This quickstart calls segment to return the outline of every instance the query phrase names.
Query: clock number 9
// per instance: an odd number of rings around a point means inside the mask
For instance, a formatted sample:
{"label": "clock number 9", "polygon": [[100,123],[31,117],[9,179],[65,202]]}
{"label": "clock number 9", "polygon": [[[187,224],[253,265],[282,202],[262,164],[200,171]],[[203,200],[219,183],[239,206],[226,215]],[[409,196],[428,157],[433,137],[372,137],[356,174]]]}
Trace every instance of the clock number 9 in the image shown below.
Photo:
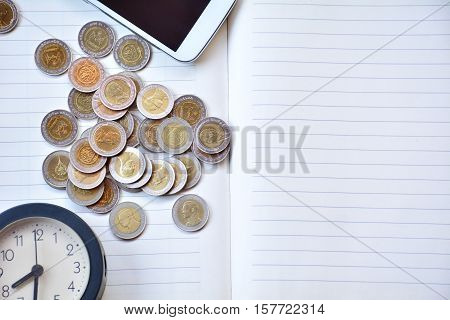
{"label": "clock number 9", "polygon": [[0,268],[0,279],[2,277],[4,272],[2,268]]}

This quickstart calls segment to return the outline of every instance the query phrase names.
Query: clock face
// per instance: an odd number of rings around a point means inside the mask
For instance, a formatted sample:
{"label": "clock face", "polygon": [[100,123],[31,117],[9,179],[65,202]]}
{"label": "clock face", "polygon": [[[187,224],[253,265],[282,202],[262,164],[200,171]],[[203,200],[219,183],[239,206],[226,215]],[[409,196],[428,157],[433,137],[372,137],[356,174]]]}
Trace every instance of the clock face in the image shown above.
{"label": "clock face", "polygon": [[[81,299],[89,282],[90,270],[89,254],[77,233],[68,226],[54,219],[37,217],[18,220],[0,231],[0,299],[29,299],[50,300]],[[27,279],[21,283],[21,279]]]}

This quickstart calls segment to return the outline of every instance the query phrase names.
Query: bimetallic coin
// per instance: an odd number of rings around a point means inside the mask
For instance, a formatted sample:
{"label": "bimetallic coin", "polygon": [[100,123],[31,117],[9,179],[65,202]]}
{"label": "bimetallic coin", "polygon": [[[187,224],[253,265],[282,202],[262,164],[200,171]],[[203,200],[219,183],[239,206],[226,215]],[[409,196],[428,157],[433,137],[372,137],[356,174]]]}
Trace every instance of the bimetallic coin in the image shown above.
{"label": "bimetallic coin", "polygon": [[83,173],[74,168],[70,163],[68,169],[68,177],[71,182],[76,186],[82,189],[89,190],[98,187],[104,180],[106,176],[106,167],[103,167],[101,170],[94,173]]}
{"label": "bimetallic coin", "polygon": [[42,42],[37,48],[35,52],[35,62],[38,68],[45,74],[54,76],[63,74],[69,69],[72,59],[72,55],[69,47],[63,41],[56,39],[49,39]]}
{"label": "bimetallic coin", "polygon": [[145,212],[137,204],[129,202],[125,202],[120,204],[112,210],[109,220],[110,227],[113,234],[119,238],[126,240],[130,240],[136,238],[144,232],[147,222],[147,218]]}
{"label": "bimetallic coin", "polygon": [[231,148],[231,144],[228,145],[225,150],[222,151],[218,153],[213,154],[209,154],[204,152],[199,149],[195,143],[194,143],[192,147],[192,150],[195,156],[202,162],[208,164],[217,164],[225,160],[228,156],[230,152]]}
{"label": "bimetallic coin", "polygon": [[84,93],[79,91],[75,89],[72,89],[69,95],[68,99],[68,103],[70,111],[79,119],[84,120],[92,120],[97,118],[92,107],[92,103],[93,93]]}
{"label": "bimetallic coin", "polygon": [[67,146],[73,143],[77,137],[78,131],[78,126],[76,118],[69,112],[64,110],[54,110],[46,115],[43,120],[41,124],[41,132],[45,140],[51,144],[55,146]]}
{"label": "bimetallic coin", "polygon": [[83,132],[80,137],[80,139],[84,138],[88,138],[90,134],[90,132],[92,128],[89,128],[84,131]]}
{"label": "bimetallic coin", "polygon": [[105,72],[103,67],[99,61],[93,58],[83,57],[74,61],[71,65],[69,69],[69,79],[76,90],[87,93],[89,92],[93,92],[100,88],[105,76]]}
{"label": "bimetallic coin", "polygon": [[42,168],[43,175],[44,179],[48,185],[54,188],[59,189],[65,189],[67,184],[68,176],[67,172],[70,160],[69,157],[69,153],[66,151],[55,151],[47,156],[43,163]]}
{"label": "bimetallic coin", "polygon": [[112,110],[108,108],[102,103],[100,99],[100,95],[99,91],[96,91],[93,96],[92,105],[94,113],[100,118],[107,121],[113,121],[122,118],[127,112],[127,110],[117,111]]}
{"label": "bimetallic coin", "polygon": [[172,216],[175,223],[177,227],[184,231],[191,232],[199,231],[201,229],[205,226],[209,218],[210,213],[207,205],[205,201],[200,197],[196,195],[184,195],[176,201],[173,207],[172,212]]}
{"label": "bimetallic coin", "polygon": [[104,182],[104,191],[102,196],[97,202],[87,207],[94,213],[104,214],[109,212],[117,205],[119,201],[120,193],[119,188],[114,180],[110,178],[106,178]]}
{"label": "bimetallic coin", "polygon": [[118,183],[117,181],[117,184],[120,190],[122,190],[128,193],[139,193],[143,190],[141,189],[129,188],[127,184]]}
{"label": "bimetallic coin", "polygon": [[210,117],[211,118],[206,118],[200,121],[195,128],[195,143],[198,148],[203,152],[213,154],[218,153],[224,150],[230,144],[231,138],[231,131],[228,125],[222,120],[218,118]]}
{"label": "bimetallic coin", "polygon": [[132,105],[136,98],[136,87],[133,81],[129,78],[124,76],[118,75],[113,75],[115,76],[110,76],[104,80],[101,86],[99,91],[101,100],[105,106],[112,110],[122,110],[127,108]]}
{"label": "bimetallic coin", "polygon": [[123,117],[116,121],[125,129],[127,139],[130,138],[134,130],[134,124],[135,120],[132,114],[128,112],[127,112],[124,117]]}
{"label": "bimetallic coin", "polygon": [[146,162],[146,168],[143,176],[137,181],[133,183],[125,185],[129,189],[139,189],[141,192],[140,188],[141,188],[148,183],[152,175],[152,162],[148,155],[144,153],[144,157]]}
{"label": "bimetallic coin", "polygon": [[114,48],[114,57],[117,63],[124,69],[128,71],[138,71],[142,69],[147,65],[150,60],[151,56],[151,50],[149,44],[144,40],[140,37],[135,35],[128,35],[119,39],[116,44]]}
{"label": "bimetallic coin", "polygon": [[90,133],[89,139],[89,143],[94,151],[100,155],[107,157],[111,157],[116,155],[120,153],[125,148],[126,142],[126,133],[122,126],[115,122],[110,121],[106,121],[96,124],[92,129]]}
{"label": "bimetallic coin", "polygon": [[141,122],[138,131],[138,138],[141,145],[146,149],[152,152],[159,153],[163,151],[158,144],[157,137],[157,130],[159,126],[162,122],[162,120],[156,120],[146,119]]}
{"label": "bimetallic coin", "polygon": [[70,161],[73,166],[78,170],[84,173],[93,173],[98,171],[102,169],[106,164],[107,158],[99,155],[92,149],[89,143],[88,138],[83,138],[75,142],[70,151]]}
{"label": "bimetallic coin", "polygon": [[179,160],[173,157],[165,160],[170,163],[173,168],[175,172],[175,180],[174,184],[172,188],[169,192],[168,194],[172,195],[177,193],[183,189],[187,182],[187,170],[184,164]]}
{"label": "bimetallic coin", "polygon": [[112,158],[109,164],[109,169],[110,173],[116,181],[127,184],[136,182],[144,175],[146,167],[146,160],[144,156],[138,149],[127,147],[121,154],[117,156]]}
{"label": "bimetallic coin", "polygon": [[183,189],[189,189],[197,185],[201,177],[202,173],[202,168],[201,164],[198,159],[197,159],[193,153],[189,152],[184,154],[175,156],[175,158],[181,161],[185,166],[187,170],[187,175],[188,175],[186,184]]}
{"label": "bimetallic coin", "polygon": [[173,117],[164,120],[159,126],[157,130],[157,141],[159,146],[167,153],[175,155],[177,154],[181,154],[188,150],[191,146],[193,142],[194,138],[194,134],[192,128],[187,121],[177,117]]}
{"label": "bimetallic coin", "polygon": [[100,185],[92,189],[86,190],[80,188],[76,186],[69,180],[66,187],[67,193],[70,199],[76,204],[83,206],[88,206],[93,204],[99,201],[103,194],[105,188],[104,184],[100,184]]}
{"label": "bimetallic coin", "polygon": [[152,160],[152,175],[150,181],[141,189],[146,193],[152,196],[160,196],[168,193],[173,186],[175,181],[175,173],[173,167],[167,162],[163,160]]}
{"label": "bimetallic coin", "polygon": [[137,97],[137,105],[140,112],[146,117],[150,119],[161,119],[165,117],[170,114],[173,108],[174,104],[174,98],[172,93],[165,87],[161,85],[153,84],[148,86],[147,86],[140,91]]}
{"label": "bimetallic coin", "polygon": [[16,26],[17,25],[19,16],[18,11],[16,7],[12,1],[8,0],[0,0],[0,34],[6,33],[12,31]]}
{"label": "bimetallic coin", "polygon": [[99,58],[107,56],[112,50],[114,46],[115,40],[115,35],[114,31],[110,26],[103,22],[99,21],[93,21],[88,23],[83,26],[79,33],[78,40],[80,46],[83,51],[87,54],[95,58]]}
{"label": "bimetallic coin", "polygon": [[132,147],[136,147],[139,145],[139,141],[138,137],[139,127],[142,121],[141,120],[138,116],[135,115],[130,113],[133,118],[133,128],[132,132],[127,141],[127,146]]}
{"label": "bimetallic coin", "polygon": [[193,127],[201,120],[205,118],[207,113],[206,108],[202,100],[197,97],[193,95],[185,95],[178,98],[175,102],[174,107],[172,112],[172,116],[176,116],[185,120]]}
{"label": "bimetallic coin", "polygon": [[134,72],[126,71],[122,71],[124,72],[120,72],[118,75],[124,76],[130,78],[134,83],[136,87],[136,91],[137,93],[141,91],[144,87],[144,83],[142,79]]}

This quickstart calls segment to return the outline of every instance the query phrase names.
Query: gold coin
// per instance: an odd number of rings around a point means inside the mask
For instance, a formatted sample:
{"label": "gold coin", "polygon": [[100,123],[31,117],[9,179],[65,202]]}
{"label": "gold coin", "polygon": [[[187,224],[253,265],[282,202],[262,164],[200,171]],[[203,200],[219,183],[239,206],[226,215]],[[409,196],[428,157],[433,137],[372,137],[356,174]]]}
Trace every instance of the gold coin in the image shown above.
{"label": "gold coin", "polygon": [[199,181],[201,177],[202,173],[202,167],[200,162],[199,161],[192,152],[191,152],[175,156],[175,158],[179,160],[185,165],[187,172],[187,181],[185,187],[184,185],[184,189],[189,189],[195,186]]}
{"label": "gold coin", "polygon": [[105,79],[100,89],[100,98],[104,105],[110,109],[115,110],[122,110],[127,108],[132,105],[136,98],[136,87],[134,83],[130,78],[124,76],[117,75],[111,76]]}
{"label": "gold coin", "polygon": [[99,61],[93,58],[82,57],[73,62],[69,70],[69,79],[76,90],[83,92],[93,92],[97,90],[101,85],[103,81],[105,76],[105,72],[103,67]]}
{"label": "gold coin", "polygon": [[183,189],[187,182],[187,170],[184,164],[179,160],[173,157],[169,158],[165,160],[170,163],[170,164],[173,168],[175,173],[175,179],[174,184],[172,188],[169,192],[168,194],[172,195],[177,193]]}
{"label": "gold coin", "polygon": [[104,186],[105,186],[103,194],[101,198],[94,204],[88,207],[92,211],[96,213],[100,213],[102,214],[110,212],[117,204],[119,200],[119,189],[116,183],[113,179],[106,178],[104,182]]}
{"label": "gold coin", "polygon": [[188,150],[191,146],[193,142],[194,138],[193,134],[193,130],[187,121],[177,117],[173,117],[164,120],[159,126],[157,132],[157,141],[159,146],[166,152],[170,154],[181,154]]}
{"label": "gold coin", "polygon": [[93,204],[97,202],[101,198],[104,191],[104,184],[100,184],[100,185],[92,189],[86,190],[87,189],[82,189],[76,186],[69,180],[66,187],[69,198],[75,203],[81,206],[88,206]]}
{"label": "gold coin", "polygon": [[175,223],[180,229],[184,231],[191,232],[197,231],[203,228],[206,224],[209,218],[209,211],[208,207],[206,203],[201,197],[194,195],[185,195],[177,200],[174,205],[172,211],[172,216]]}
{"label": "gold coin", "polygon": [[151,50],[149,44],[144,40],[138,36],[134,35],[127,35],[118,40],[115,46],[114,51],[114,57],[117,63],[124,69],[128,71],[137,71],[143,69],[148,63],[150,59],[151,55]]}
{"label": "gold coin", "polygon": [[231,139],[231,131],[227,124],[223,120],[213,117],[203,119],[199,122],[195,129],[195,143],[198,148],[205,153],[214,154],[218,153],[224,150],[229,146]]}
{"label": "gold coin", "polygon": [[16,7],[12,1],[8,0],[0,0],[0,34],[9,32],[13,30],[16,26],[18,22],[18,12]]}
{"label": "gold coin", "polygon": [[84,173],[76,169],[72,165],[68,165],[68,177],[71,182],[76,186],[80,188],[85,190],[89,190],[95,188],[101,184],[104,180],[106,176],[106,167],[103,167],[101,170],[94,173]]}
{"label": "gold coin", "polygon": [[99,91],[96,91],[93,96],[92,105],[94,113],[101,119],[108,121],[113,121],[122,118],[127,112],[127,110],[117,111],[112,110],[108,108],[102,103],[100,99],[100,95]]}
{"label": "gold coin", "polygon": [[174,98],[172,93],[165,87],[161,85],[154,84],[144,87],[140,92],[137,98],[137,105],[140,112],[146,117],[150,119],[161,119],[169,115],[173,108],[174,104]]}
{"label": "gold coin", "polygon": [[71,52],[68,46],[63,41],[56,39],[48,39],[41,43],[37,48],[35,54],[35,61],[38,68],[43,72],[48,75],[59,75],[64,73],[69,69],[72,57]]}
{"label": "gold coin", "polygon": [[105,166],[107,159],[106,157],[103,157],[96,153],[91,147],[89,143],[88,138],[82,138],[77,141],[72,147],[70,153],[70,160],[72,165],[78,170],[84,173],[93,173],[100,170]]}
{"label": "gold coin", "polygon": [[139,144],[139,140],[138,136],[139,132],[139,127],[142,121],[141,120],[139,117],[135,115],[130,113],[133,118],[133,128],[131,134],[128,139],[127,142],[127,146],[132,147],[137,147]]}
{"label": "gold coin", "polygon": [[185,120],[193,127],[201,120],[206,117],[206,108],[202,100],[195,96],[191,95],[185,95],[178,98],[175,102],[174,109],[173,107],[172,115],[181,118]]}
{"label": "gold coin", "polygon": [[160,196],[168,193],[173,186],[175,181],[175,174],[174,170],[171,165],[167,162],[163,160],[152,160],[152,175],[150,181],[141,189],[146,193],[153,196]]}
{"label": "gold coin", "polygon": [[68,99],[68,103],[70,110],[78,119],[87,120],[92,120],[97,117],[93,109],[92,105],[93,93],[84,93],[79,91],[75,89],[72,89],[69,95]]}
{"label": "gold coin", "polygon": [[128,184],[133,183],[137,181],[144,175],[146,167],[146,161],[144,156],[139,150],[135,148],[127,147],[121,154],[117,156],[112,158],[109,164],[109,170],[111,174],[115,180],[121,183]]}
{"label": "gold coin", "polygon": [[97,153],[105,157],[111,157],[116,155],[120,153],[125,148],[126,142],[126,133],[123,127],[119,124],[115,122],[109,121],[99,123],[93,127],[90,133],[89,139],[89,143],[93,150]]}
{"label": "gold coin", "polygon": [[109,54],[112,50],[114,45],[115,39],[115,34],[113,30],[110,26],[103,22],[99,21],[92,21],[83,26],[80,31],[78,39],[81,49],[86,53],[91,56],[95,58],[99,58],[104,57]]}
{"label": "gold coin", "polygon": [[74,142],[76,138],[78,131],[78,127],[76,118],[69,112],[62,110],[54,110],[46,115],[43,120],[41,124],[41,132],[45,140],[51,144],[55,146],[67,146]]}
{"label": "gold coin", "polygon": [[68,177],[67,169],[70,161],[69,158],[69,153],[66,151],[55,151],[46,157],[43,164],[42,168],[43,176],[48,185],[54,188],[60,189],[64,189],[67,183]]}
{"label": "gold coin", "polygon": [[142,209],[137,205],[133,203],[129,202],[125,202],[120,204],[115,208],[111,212],[109,220],[110,227],[113,234],[122,239],[128,240],[133,239],[141,235],[145,228],[147,223],[147,219],[145,214]]}
{"label": "gold coin", "polygon": [[145,119],[140,125],[138,131],[138,138],[141,145],[146,149],[152,152],[160,153],[164,151],[161,148],[158,144],[157,137],[157,130],[159,126],[162,122],[162,120],[157,120]]}

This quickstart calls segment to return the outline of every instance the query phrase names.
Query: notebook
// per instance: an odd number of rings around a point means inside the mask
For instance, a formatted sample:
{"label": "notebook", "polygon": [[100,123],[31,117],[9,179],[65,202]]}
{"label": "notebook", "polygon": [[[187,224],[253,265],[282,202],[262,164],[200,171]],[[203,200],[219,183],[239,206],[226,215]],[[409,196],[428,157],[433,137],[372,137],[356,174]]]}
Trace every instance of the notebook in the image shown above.
{"label": "notebook", "polygon": [[[81,55],[76,36],[82,25],[90,20],[102,20],[112,25],[120,37],[128,31],[81,0],[15,0],[22,13],[20,25],[10,34],[0,36],[0,202],[1,210],[26,202],[48,202],[63,206],[75,212],[91,225],[104,245],[108,264],[108,279],[104,299],[447,299],[450,295],[450,161],[450,107],[448,103],[450,78],[450,8],[448,2],[435,0],[340,0],[241,0],[229,20],[200,59],[192,64],[179,63],[155,48],[149,66],[138,74],[148,83],[162,83],[179,95],[190,93],[205,100],[209,115],[225,119],[235,128],[231,160],[216,167],[204,166],[203,178],[193,192],[205,198],[211,210],[211,217],[204,231],[192,234],[180,232],[171,221],[171,208],[177,197],[152,198],[144,194],[122,194],[121,201],[133,201],[144,207],[149,219],[144,235],[131,243],[118,240],[109,232],[107,216],[96,215],[71,203],[64,192],[53,190],[45,184],[41,175],[42,160],[54,149],[44,142],[40,134],[40,122],[46,113],[57,108],[67,108],[67,96],[71,88],[66,76],[49,78],[40,73],[34,64],[33,53],[39,42],[52,36],[67,41],[76,58]],[[110,56],[101,60],[111,75],[121,70]],[[80,131],[92,124],[83,122]]]}

